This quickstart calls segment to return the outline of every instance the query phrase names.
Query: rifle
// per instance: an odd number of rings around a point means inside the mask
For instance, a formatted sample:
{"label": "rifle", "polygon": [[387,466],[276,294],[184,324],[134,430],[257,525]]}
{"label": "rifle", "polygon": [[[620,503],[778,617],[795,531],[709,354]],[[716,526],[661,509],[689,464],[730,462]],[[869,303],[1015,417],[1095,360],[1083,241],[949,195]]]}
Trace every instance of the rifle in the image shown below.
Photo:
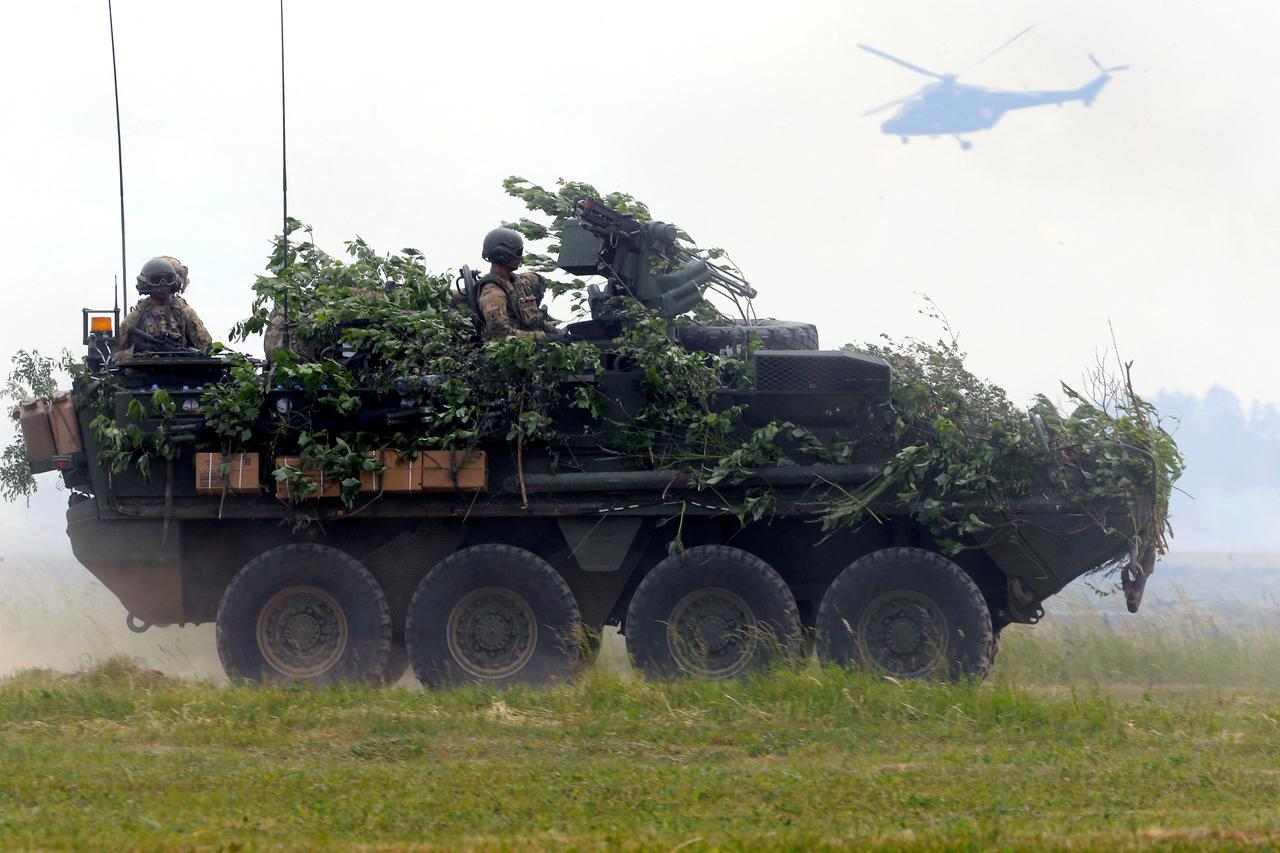
{"label": "rifle", "polygon": [[128,330],[127,337],[146,347],[141,349],[135,345],[135,352],[153,352],[176,353],[191,355],[197,355],[203,353],[201,349],[183,345],[183,336],[172,332],[162,332],[158,335],[153,336],[134,326]]}

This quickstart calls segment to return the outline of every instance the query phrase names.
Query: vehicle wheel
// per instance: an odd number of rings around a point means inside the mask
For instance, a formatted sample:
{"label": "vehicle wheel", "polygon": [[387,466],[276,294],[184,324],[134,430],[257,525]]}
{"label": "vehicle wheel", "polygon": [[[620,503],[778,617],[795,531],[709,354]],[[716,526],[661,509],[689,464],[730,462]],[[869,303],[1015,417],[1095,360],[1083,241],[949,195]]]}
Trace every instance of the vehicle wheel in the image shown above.
{"label": "vehicle wheel", "polygon": [[233,681],[277,681],[321,684],[339,681],[380,681],[385,670],[391,639],[391,619],[388,605],[379,583],[357,560],[336,549],[318,544],[291,544],[270,549],[251,560],[235,576],[223,594],[216,618],[217,649],[225,671]]}
{"label": "vehicle wheel", "polygon": [[984,678],[991,666],[993,634],[990,614],[978,587],[958,565],[941,555],[923,549],[898,547],[880,550],[856,560],[837,577],[821,601],[816,626],[816,639],[820,660],[841,665],[858,665],[899,678],[938,678],[956,680],[966,677]]}
{"label": "vehicle wheel", "polygon": [[813,324],[765,318],[750,326],[740,319],[724,325],[690,325],[676,327],[677,341],[687,350],[726,356],[742,356],[749,341],[759,339],[759,349],[778,351],[783,350],[795,350],[816,351],[819,347],[817,328]]}
{"label": "vehicle wheel", "polygon": [[391,643],[381,679],[382,683],[388,685],[394,685],[400,681],[409,668],[410,662],[403,638],[393,638]]}
{"label": "vehicle wheel", "polygon": [[415,674],[425,685],[438,686],[468,682],[500,684],[538,684],[571,678],[583,659],[580,610],[567,583],[550,564],[528,551],[508,545],[485,544],[462,549],[441,561],[422,580],[410,601],[406,625],[406,643]]}
{"label": "vehicle wheel", "polygon": [[799,659],[801,644],[801,628],[796,602],[789,588],[775,570],[757,556],[728,546],[698,546],[664,559],[640,582],[629,605],[625,626],[626,646],[634,666],[649,676],[691,675],[708,679],[728,678],[773,661]]}

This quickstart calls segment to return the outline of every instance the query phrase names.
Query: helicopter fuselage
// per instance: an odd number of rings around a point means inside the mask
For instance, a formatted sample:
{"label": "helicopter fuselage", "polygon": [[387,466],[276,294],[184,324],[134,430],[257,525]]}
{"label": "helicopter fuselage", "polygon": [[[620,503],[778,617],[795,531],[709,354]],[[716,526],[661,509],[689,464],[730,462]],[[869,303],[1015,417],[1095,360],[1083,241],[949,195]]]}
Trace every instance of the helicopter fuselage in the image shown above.
{"label": "helicopter fuselage", "polygon": [[992,128],[1008,110],[1052,104],[1060,104],[1077,100],[1088,106],[1111,75],[1104,73],[1078,89],[1013,92],[945,81],[928,85],[880,126],[884,133],[903,137],[914,136],[956,135]]}

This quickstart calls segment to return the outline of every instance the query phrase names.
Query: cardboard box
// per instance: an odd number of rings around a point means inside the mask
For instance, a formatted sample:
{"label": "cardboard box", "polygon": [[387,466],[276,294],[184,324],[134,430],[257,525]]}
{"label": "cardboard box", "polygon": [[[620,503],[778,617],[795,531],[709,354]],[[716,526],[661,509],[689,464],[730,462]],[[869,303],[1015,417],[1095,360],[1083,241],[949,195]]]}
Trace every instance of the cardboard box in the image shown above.
{"label": "cardboard box", "polygon": [[[227,457],[220,453],[198,452],[195,457],[195,468],[196,490],[198,494],[220,494],[225,491],[235,493],[255,493],[261,491],[259,453],[243,453],[231,454]],[[221,473],[224,459],[228,465],[226,474]]]}
{"label": "cardboard box", "polygon": [[482,492],[487,489],[487,457],[484,451],[474,451],[468,454],[458,451],[424,451],[419,455],[422,489],[429,492],[477,491]]}
{"label": "cardboard box", "polygon": [[384,449],[377,452],[383,469],[379,477],[379,489],[385,493],[407,493],[422,491],[422,469],[421,458],[400,457],[399,451],[394,449]]}
{"label": "cardboard box", "polygon": [[[341,482],[328,476],[322,471],[312,468],[303,468],[302,472],[305,477],[315,483],[317,487],[307,498],[318,498],[339,497],[341,493]],[[300,457],[276,457],[276,468],[287,467],[296,469],[300,467]],[[289,497],[287,481],[276,481],[276,497],[287,501]]]}
{"label": "cardboard box", "polygon": [[[360,492],[378,492],[381,488],[381,474],[376,471],[366,471],[360,473]],[[371,453],[370,455],[376,457],[378,453]]]}
{"label": "cardboard box", "polygon": [[[361,476],[361,491],[380,491],[384,493],[394,493],[474,491],[485,491],[487,486],[487,463],[484,451],[477,451],[465,456],[461,452],[439,451],[422,451],[416,457],[404,456],[397,449],[383,449],[376,452],[376,456],[383,469],[379,474],[367,473]],[[453,473],[455,466],[457,481],[455,485]]]}
{"label": "cardboard box", "polygon": [[[375,493],[381,490],[381,473],[375,470],[373,471],[361,471],[359,475],[360,484],[359,491],[369,493]],[[366,455],[377,463],[380,457],[380,451],[369,451]]]}

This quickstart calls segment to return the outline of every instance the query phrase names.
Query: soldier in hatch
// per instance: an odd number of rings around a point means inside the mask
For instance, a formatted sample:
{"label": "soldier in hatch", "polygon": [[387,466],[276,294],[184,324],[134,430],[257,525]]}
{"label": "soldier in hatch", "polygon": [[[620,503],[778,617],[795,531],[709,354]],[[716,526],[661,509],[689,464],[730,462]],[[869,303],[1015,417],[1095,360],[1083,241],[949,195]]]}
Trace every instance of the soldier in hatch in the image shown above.
{"label": "soldier in hatch", "polygon": [[293,333],[290,340],[286,341],[286,327],[283,307],[278,305],[271,314],[268,326],[264,332],[264,353],[269,363],[276,352],[286,349],[286,344],[305,361],[316,361],[316,353],[308,341],[299,341],[296,331],[298,324],[298,307],[293,305],[289,325]]}
{"label": "soldier in hatch", "polygon": [[174,257],[158,256],[145,262],[136,282],[137,291],[145,296],[122,322],[115,356],[117,360],[125,360],[137,353],[167,351],[190,348],[201,349],[212,345],[212,339],[196,313],[180,294],[189,284],[189,269]]}
{"label": "soldier in hatch", "polygon": [[488,339],[516,336],[542,340],[563,338],[564,332],[551,321],[540,304],[545,292],[545,280],[540,274],[532,272],[516,273],[523,259],[523,241],[519,233],[509,228],[496,228],[484,237],[482,257],[491,263],[491,271],[478,281],[478,302],[484,326],[484,335]]}

